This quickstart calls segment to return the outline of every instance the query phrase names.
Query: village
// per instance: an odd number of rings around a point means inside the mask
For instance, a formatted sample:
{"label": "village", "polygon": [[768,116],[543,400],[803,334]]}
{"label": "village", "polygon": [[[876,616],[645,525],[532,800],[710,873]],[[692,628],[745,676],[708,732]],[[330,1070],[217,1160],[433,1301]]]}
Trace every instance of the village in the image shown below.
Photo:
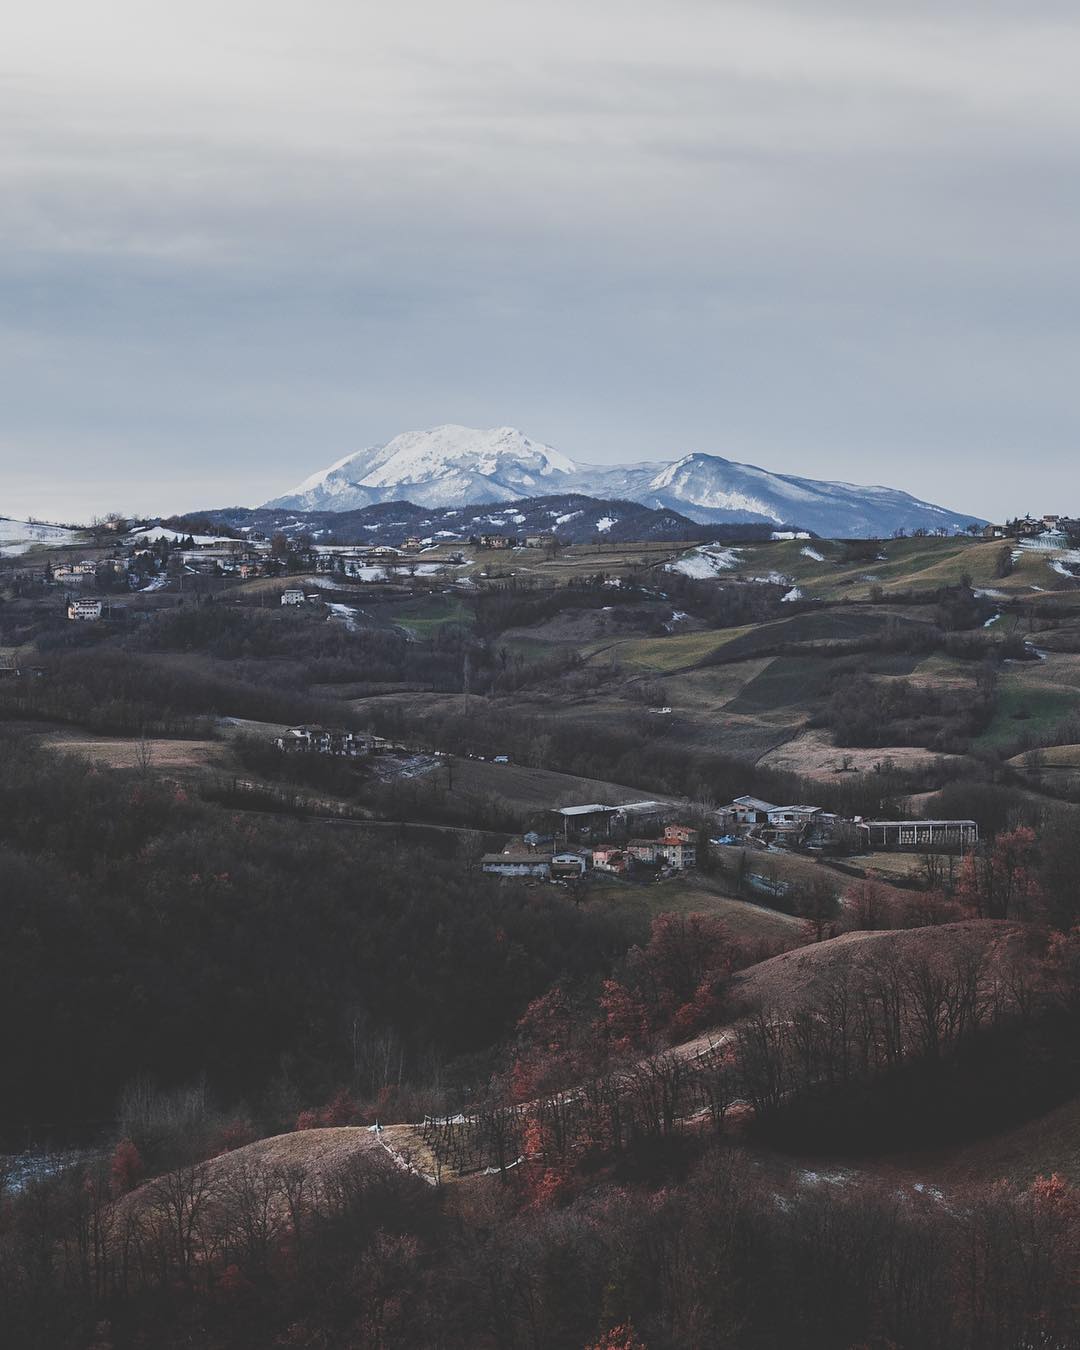
{"label": "village", "polygon": [[[531,878],[560,882],[577,881],[591,872],[617,878],[647,880],[695,870],[699,849],[732,847],[836,857],[885,852],[964,855],[979,843],[979,828],[975,820],[870,820],[844,817],[810,804],[779,805],[745,794],[718,808],[666,800],[647,799],[614,805],[597,802],[552,806],[542,812],[534,828],[510,839],[500,852],[483,853],[479,866],[485,874],[506,878]],[[367,732],[304,724],[273,738],[274,747],[283,755],[315,755],[354,760],[376,755],[415,755],[423,751]],[[493,756],[492,765],[510,764],[507,755]],[[436,750],[431,759],[449,758]]]}

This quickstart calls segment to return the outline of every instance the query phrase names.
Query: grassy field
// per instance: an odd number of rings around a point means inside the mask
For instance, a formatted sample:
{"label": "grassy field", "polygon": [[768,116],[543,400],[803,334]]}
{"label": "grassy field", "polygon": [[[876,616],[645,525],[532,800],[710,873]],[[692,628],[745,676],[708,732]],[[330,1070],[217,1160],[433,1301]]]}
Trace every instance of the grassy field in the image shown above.
{"label": "grassy field", "polygon": [[1004,749],[1026,736],[1037,739],[1053,733],[1056,729],[1080,713],[1080,689],[1065,683],[1057,684],[1045,678],[1041,672],[1021,671],[1007,673],[999,682],[994,716],[989,726],[972,742],[975,749]]}
{"label": "grassy field", "polygon": [[620,664],[638,670],[667,673],[692,667],[749,630],[740,628],[683,633],[662,637],[632,638],[618,641],[600,640],[582,647],[583,654],[592,659],[610,659],[613,652]]}
{"label": "grassy field", "polygon": [[420,638],[430,639],[439,628],[449,624],[470,627],[473,622],[473,615],[458,597],[451,595],[433,594],[391,606],[387,615],[391,622]]}

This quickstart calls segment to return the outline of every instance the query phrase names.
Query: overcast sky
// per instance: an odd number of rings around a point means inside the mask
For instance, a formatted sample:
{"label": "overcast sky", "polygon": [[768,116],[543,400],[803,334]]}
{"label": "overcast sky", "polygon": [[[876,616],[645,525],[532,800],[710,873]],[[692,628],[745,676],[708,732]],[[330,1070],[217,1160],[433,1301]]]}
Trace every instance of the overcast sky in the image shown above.
{"label": "overcast sky", "polygon": [[0,514],[77,518],[108,509],[159,511],[261,501],[352,450],[437,422],[515,426],[583,461],[671,458],[695,449],[811,476],[886,483],[983,516],[1080,506],[1080,9],[1061,0],[167,0],[37,0],[6,15],[0,66]]}

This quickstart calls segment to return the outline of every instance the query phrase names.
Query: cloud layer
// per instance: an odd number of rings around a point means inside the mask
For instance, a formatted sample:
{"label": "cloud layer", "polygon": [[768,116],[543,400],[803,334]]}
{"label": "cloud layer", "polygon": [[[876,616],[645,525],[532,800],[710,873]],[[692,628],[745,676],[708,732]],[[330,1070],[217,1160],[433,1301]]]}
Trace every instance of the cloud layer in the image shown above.
{"label": "cloud layer", "polygon": [[583,460],[666,457],[697,449],[824,477],[887,482],[980,514],[1052,508],[1077,477],[1080,88],[1080,16],[1060,2],[722,0],[397,3],[111,0],[91,6],[47,0],[11,17],[0,68],[0,164],[0,513],[172,508],[260,500],[351,449],[430,423],[513,424]]}

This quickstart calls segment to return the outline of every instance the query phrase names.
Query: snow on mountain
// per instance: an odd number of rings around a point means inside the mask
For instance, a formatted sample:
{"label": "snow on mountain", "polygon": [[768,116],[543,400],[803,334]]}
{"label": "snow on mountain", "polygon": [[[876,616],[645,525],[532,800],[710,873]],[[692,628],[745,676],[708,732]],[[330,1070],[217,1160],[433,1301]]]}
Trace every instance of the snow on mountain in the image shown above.
{"label": "snow on mountain", "polygon": [[293,492],[265,504],[269,508],[304,510],[352,510],[378,502],[404,499],[429,507],[490,501],[509,501],[559,490],[576,470],[574,463],[553,448],[530,440],[514,428],[505,427],[481,430],[446,424],[427,431],[404,433],[381,445],[356,452],[303,481]]}
{"label": "snow on mountain", "polygon": [[657,509],[674,510],[699,523],[796,525],[825,537],[866,537],[920,529],[959,530],[977,518],[947,510],[890,487],[822,481],[772,472],[705,453],[692,453],[672,462],[640,462],[621,465],[579,465],[557,451],[507,427],[480,430],[450,424],[425,431],[403,433],[385,444],[356,452],[304,480],[293,492],[265,504],[267,508],[307,511],[348,511],[385,501],[406,500],[425,507],[501,502],[571,491],[606,501],[632,501]]}

